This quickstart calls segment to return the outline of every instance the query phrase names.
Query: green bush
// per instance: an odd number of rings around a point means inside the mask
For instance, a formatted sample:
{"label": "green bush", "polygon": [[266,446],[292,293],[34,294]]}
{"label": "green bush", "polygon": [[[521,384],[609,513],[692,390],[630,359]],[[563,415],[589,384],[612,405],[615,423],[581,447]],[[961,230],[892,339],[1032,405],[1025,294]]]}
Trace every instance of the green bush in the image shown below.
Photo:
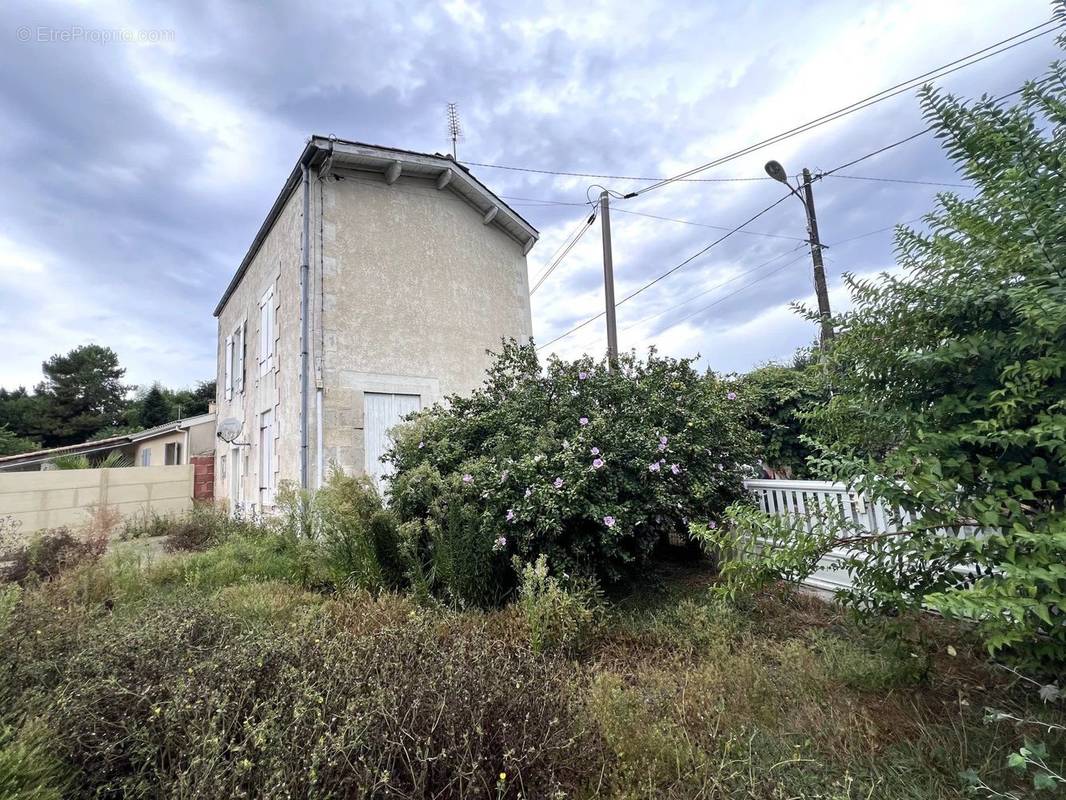
{"label": "green bush", "polygon": [[406,580],[404,563],[400,549],[399,524],[395,516],[385,508],[372,480],[366,476],[351,476],[334,467],[323,487],[315,492],[303,492],[287,486],[279,495],[279,504],[282,508],[283,530],[301,540],[306,557],[320,564],[324,578],[333,586],[376,590],[401,587]]}
{"label": "green bush", "polygon": [[600,609],[600,597],[594,586],[578,580],[571,580],[569,586],[560,578],[549,574],[546,556],[540,555],[535,564],[527,564],[522,568],[518,604],[530,629],[532,646],[535,652],[560,651],[571,656],[582,650],[594,628]]}
{"label": "green bush", "polygon": [[807,414],[819,405],[829,401],[829,392],[824,368],[815,355],[801,351],[790,365],[769,364],[748,372],[739,379],[739,388],[745,396],[748,415],[744,422],[759,436],[758,451],[766,467],[780,477],[806,479],[813,476],[807,462],[813,450],[806,440],[808,433]]}
{"label": "green bush", "polygon": [[30,724],[20,727],[0,724],[0,800],[61,800],[65,797],[69,779],[65,765],[57,758],[52,749],[52,738],[48,730],[39,724]]}
{"label": "green bush", "polygon": [[[407,525],[407,540],[433,588],[443,594],[465,595],[464,585],[479,584],[481,595],[504,597],[514,590],[515,576],[508,566],[511,555],[530,563],[543,553],[553,566],[573,575],[588,575],[607,586],[638,576],[654,548],[671,533],[684,535],[689,520],[717,518],[728,504],[742,495],[742,480],[753,461],[753,438],[742,425],[744,399],[730,384],[697,374],[690,361],[663,358],[651,353],[645,362],[625,355],[615,371],[589,358],[570,363],[551,358],[542,371],[534,346],[505,345],[490,371],[484,388],[467,397],[456,397],[418,414],[399,430],[391,456],[396,470],[390,486],[390,505]],[[450,555],[437,556],[442,546]]]}
{"label": "green bush", "polygon": [[315,607],[275,625],[250,624],[215,603],[149,603],[136,614],[56,615],[46,597],[21,605],[13,627],[13,645],[0,651],[0,668],[22,692],[15,706],[39,714],[52,731],[54,749],[76,770],[77,796],[230,798],[237,797],[550,797],[591,771],[583,766],[595,749],[586,732],[577,725],[573,682],[561,663],[533,654],[520,636],[496,637],[483,618],[421,613],[410,602],[388,595],[375,599],[364,595]]}
{"label": "green bush", "polygon": [[[824,519],[764,550],[752,563],[756,578],[803,577],[833,548],[847,551],[853,589],[840,595],[859,611],[894,614],[928,608],[978,624],[990,652],[1059,674],[1066,663],[1066,224],[1066,173],[1063,169],[1063,133],[1066,129],[1066,62],[1059,62],[1007,101],[984,97],[971,103],[926,87],[920,98],[930,128],[975,190],[969,198],[943,192],[925,221],[927,232],[899,227],[896,239],[899,270],[868,279],[847,277],[853,308],[833,321],[838,333],[823,357],[833,397],[806,415],[817,451],[810,464],[821,473],[897,510],[895,530],[864,531],[841,519]],[[764,538],[767,525],[747,516],[751,534]]]}

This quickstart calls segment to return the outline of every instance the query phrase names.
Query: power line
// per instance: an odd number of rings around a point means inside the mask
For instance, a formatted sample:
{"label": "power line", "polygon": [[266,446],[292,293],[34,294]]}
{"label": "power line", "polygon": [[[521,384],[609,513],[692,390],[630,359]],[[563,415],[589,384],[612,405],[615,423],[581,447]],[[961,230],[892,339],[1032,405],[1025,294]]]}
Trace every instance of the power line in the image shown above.
{"label": "power line", "polygon": [[[658,215],[642,212],[617,208],[613,208],[615,212],[659,220],[729,232],[729,227]],[[499,195],[503,199],[518,200],[541,205],[576,206],[588,206],[584,203],[561,201],[546,199],[524,198],[505,195]],[[762,231],[753,231],[743,230],[737,232],[742,234],[747,235],[807,242],[807,239]]]}
{"label": "power line", "polygon": [[[648,321],[658,318],[671,311],[692,302],[698,298],[756,272],[772,263],[793,253],[805,246],[805,242],[796,247],[781,253],[762,263],[741,272],[735,276],[703,290],[680,303],[675,304],[663,310],[637,320],[623,328],[623,332],[630,330]],[[785,266],[795,263],[799,258],[789,260]]]}
{"label": "power line", "polygon": [[[696,298],[730,283],[740,278],[751,274],[798,249],[798,247],[779,254],[765,262],[749,269],[728,280],[711,287],[681,303],[676,304],[660,312],[641,318],[622,329],[623,332],[630,330],[642,323],[658,317],[674,309],[684,305]],[[902,221],[891,225],[875,229],[839,241],[830,246],[835,247],[880,233],[894,229],[898,226],[912,224],[921,220],[922,216]],[[538,350],[543,349],[558,341],[602,316],[601,314],[586,321],[544,345],[540,346]],[[782,268],[797,262],[803,255],[787,262]],[[774,274],[780,270],[775,270],[763,277]]]}
{"label": "power line", "polygon": [[550,264],[544,271],[534,286],[530,291],[530,297],[534,294],[577,244],[586,232],[589,230],[596,218],[596,214],[592,213],[566,246]]}
{"label": "power line", "polygon": [[547,260],[545,266],[534,280],[534,283],[538,282],[543,276],[548,266],[554,261],[556,257],[570,241],[573,237],[577,236],[587,223],[583,216],[578,224],[566,237]]}
{"label": "power line", "polygon": [[[836,175],[837,172],[874,157],[894,148],[911,141],[930,132],[933,128],[929,126],[904,138],[881,147],[871,152],[840,165],[830,170],[822,172],[816,177],[820,178],[829,177],[851,177],[849,176]],[[992,102],[997,103],[1021,93],[1023,89],[1019,88],[1013,91],[992,99]]]}
{"label": "power line", "polygon": [[720,304],[751,287],[752,286],[765,280],[780,272],[790,266],[805,258],[806,254],[802,254],[748,283],[704,306],[670,323],[671,328]]}
{"label": "power line", "polygon": [[[629,301],[660,281],[668,277],[689,264],[698,257],[727,239],[755,220],[767,213],[790,197],[791,193],[784,195],[777,200],[725,234],[671,268],[629,294],[615,304],[616,308]],[[606,310],[596,315],[587,319],[544,345],[536,349],[541,350],[606,315]]]}
{"label": "power line", "polygon": [[[696,174],[825,124],[864,109],[914,88],[927,80],[943,77],[971,65],[975,64],[1063,27],[1060,20],[1052,19],[920,75],[902,82],[834,111],[724,156],[685,171],[675,176],[643,188],[628,196],[636,196],[675,182],[687,179]],[[1029,37],[1035,31],[1040,31]]]}
{"label": "power line", "polygon": [[902,225],[908,225],[923,220],[922,216],[902,221],[889,226],[884,227],[873,230],[835,242],[831,247],[838,247],[844,244],[880,233],[894,229]]}
{"label": "power line", "polygon": [[[618,208],[612,210],[622,213],[664,221],[718,230],[727,231],[732,230],[727,227],[681,219],[656,215],[644,212],[634,211]],[[796,237],[759,231],[740,230],[736,232],[745,235],[759,236],[797,241],[806,243],[807,239],[800,237]]]}
{"label": "power line", "polygon": [[[655,182],[669,180],[663,177],[631,176],[543,169],[522,167],[479,162],[463,162],[465,165],[513,171],[569,177],[583,177],[600,179]],[[726,182],[745,182],[769,180],[769,176],[755,176],[753,177],[704,178],[683,179],[687,182],[719,183]]]}
{"label": "power line", "polygon": [[958,188],[973,188],[973,184],[940,182],[920,179],[907,179],[870,176],[847,175],[826,173],[818,177],[830,177],[857,180],[910,184],[925,185]]}

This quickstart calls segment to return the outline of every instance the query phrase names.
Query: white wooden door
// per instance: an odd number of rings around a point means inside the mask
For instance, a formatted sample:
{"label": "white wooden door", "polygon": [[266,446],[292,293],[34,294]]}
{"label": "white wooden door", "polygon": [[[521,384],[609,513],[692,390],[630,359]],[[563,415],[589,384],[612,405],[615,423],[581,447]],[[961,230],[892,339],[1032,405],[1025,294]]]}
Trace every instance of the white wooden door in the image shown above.
{"label": "white wooden door", "polygon": [[420,409],[420,396],[416,395],[366,392],[364,396],[364,434],[365,472],[372,477],[382,493],[391,470],[389,466],[380,460],[392,443],[390,430],[400,423],[403,416]]}

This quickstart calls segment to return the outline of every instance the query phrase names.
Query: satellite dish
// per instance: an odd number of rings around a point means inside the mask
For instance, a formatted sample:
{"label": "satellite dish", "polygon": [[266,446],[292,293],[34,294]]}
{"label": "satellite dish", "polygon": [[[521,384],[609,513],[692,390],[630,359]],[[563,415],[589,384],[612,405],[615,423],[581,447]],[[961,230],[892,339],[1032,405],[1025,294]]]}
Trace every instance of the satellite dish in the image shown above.
{"label": "satellite dish", "polygon": [[221,421],[218,427],[217,437],[228,443],[233,443],[239,436],[243,428],[243,422],[236,418],[230,417]]}

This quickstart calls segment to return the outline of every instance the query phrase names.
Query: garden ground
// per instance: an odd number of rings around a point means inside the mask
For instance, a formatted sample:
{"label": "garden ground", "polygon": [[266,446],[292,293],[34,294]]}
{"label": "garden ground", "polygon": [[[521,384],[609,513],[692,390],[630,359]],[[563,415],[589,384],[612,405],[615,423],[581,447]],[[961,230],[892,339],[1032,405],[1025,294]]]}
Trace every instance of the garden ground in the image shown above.
{"label": "garden ground", "polygon": [[[569,617],[561,605],[540,614],[519,602],[495,611],[459,611],[405,595],[339,589],[322,580],[321,554],[283,534],[242,533],[204,551],[147,559],[133,551],[120,551],[41,584],[7,592],[3,741],[0,751],[0,797],[307,797],[848,798],[950,798],[963,796],[962,772],[1002,790],[1022,785],[1005,761],[1031,732],[1002,722],[986,723],[986,708],[1062,724],[1011,672],[991,666],[962,630],[932,618],[909,622],[905,639],[888,622],[861,626],[817,598],[781,591],[738,607],[714,599],[708,567],[661,563],[640,592],[607,600],[586,617]],[[580,634],[553,639],[549,634],[575,620]]]}

